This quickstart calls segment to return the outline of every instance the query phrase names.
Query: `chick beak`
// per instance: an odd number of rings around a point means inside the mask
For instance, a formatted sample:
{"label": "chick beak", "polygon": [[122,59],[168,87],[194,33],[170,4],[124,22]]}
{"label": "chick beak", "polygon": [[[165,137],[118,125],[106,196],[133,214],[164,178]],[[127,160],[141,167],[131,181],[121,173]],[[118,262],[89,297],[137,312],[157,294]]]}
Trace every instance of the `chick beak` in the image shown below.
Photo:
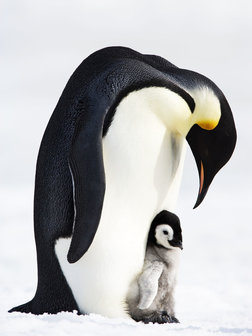
{"label": "chick beak", "polygon": [[169,242],[171,246],[181,248],[179,249],[183,250],[183,246],[182,241],[178,240],[172,240],[174,241],[169,241]]}

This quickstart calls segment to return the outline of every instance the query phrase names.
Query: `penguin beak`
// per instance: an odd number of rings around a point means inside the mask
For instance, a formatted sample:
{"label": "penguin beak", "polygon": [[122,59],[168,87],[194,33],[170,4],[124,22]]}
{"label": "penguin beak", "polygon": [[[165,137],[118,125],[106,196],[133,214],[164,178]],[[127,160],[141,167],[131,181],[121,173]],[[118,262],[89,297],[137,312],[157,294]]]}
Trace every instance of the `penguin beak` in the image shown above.
{"label": "penguin beak", "polygon": [[181,240],[171,240],[173,241],[169,241],[169,242],[171,246],[181,248],[179,249],[183,250],[183,245]]}
{"label": "penguin beak", "polygon": [[194,207],[195,208],[202,202],[206,194],[210,184],[210,182],[208,186],[204,182],[204,177],[205,175],[204,170],[204,166],[202,161],[200,161],[200,168],[198,169],[199,171],[199,190],[197,199],[195,204]]}
{"label": "penguin beak", "polygon": [[222,96],[221,105],[221,117],[218,126],[212,130],[207,130],[202,128],[196,124],[191,128],[186,137],[186,139],[191,149],[195,159],[199,175],[199,190],[197,200],[194,207],[195,208],[200,205],[207,193],[209,187],[213,179],[217,173],[229,160],[234,150],[236,142],[236,130],[231,110],[224,96]]}

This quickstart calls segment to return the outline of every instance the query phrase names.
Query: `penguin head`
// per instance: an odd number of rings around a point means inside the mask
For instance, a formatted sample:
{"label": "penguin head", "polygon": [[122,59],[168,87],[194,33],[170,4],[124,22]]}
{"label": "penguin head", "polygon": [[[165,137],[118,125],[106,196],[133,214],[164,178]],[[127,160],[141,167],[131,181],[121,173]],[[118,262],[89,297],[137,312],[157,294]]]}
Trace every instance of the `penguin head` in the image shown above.
{"label": "penguin head", "polygon": [[148,240],[148,244],[152,244],[163,247],[169,249],[176,249],[178,248],[183,249],[182,240],[182,232],[179,218],[174,214],[168,211],[164,210],[156,216],[152,222],[149,234]]}
{"label": "penguin head", "polygon": [[211,183],[218,172],[229,160],[234,150],[236,142],[236,131],[233,116],[229,104],[221,91],[215,86],[213,84],[211,90],[208,89],[208,96],[205,96],[205,105],[204,102],[204,93],[201,97],[201,100],[195,99],[195,120],[196,121],[190,129],[186,136],[186,139],[191,149],[195,159],[199,175],[199,188],[198,197],[194,207],[195,208],[202,202],[206,194]]}
{"label": "penguin head", "polygon": [[[172,68],[169,71],[169,79],[176,86],[169,89],[175,92],[180,99],[175,101],[173,114],[174,118],[174,127],[179,134],[186,138],[194,156],[198,170],[200,183],[199,188],[198,197],[194,208],[198,206],[203,200],[213,179],[218,172],[229,160],[234,150],[236,142],[236,129],[231,109],[222,91],[208,78],[196,72],[184,69]],[[186,108],[182,105],[181,100],[187,104]]]}
{"label": "penguin head", "polygon": [[155,233],[156,244],[165,248],[170,249],[174,249],[178,248],[183,249],[182,243],[182,239],[181,234],[179,236],[178,232],[174,231],[172,227],[168,224],[161,224],[156,226]]}

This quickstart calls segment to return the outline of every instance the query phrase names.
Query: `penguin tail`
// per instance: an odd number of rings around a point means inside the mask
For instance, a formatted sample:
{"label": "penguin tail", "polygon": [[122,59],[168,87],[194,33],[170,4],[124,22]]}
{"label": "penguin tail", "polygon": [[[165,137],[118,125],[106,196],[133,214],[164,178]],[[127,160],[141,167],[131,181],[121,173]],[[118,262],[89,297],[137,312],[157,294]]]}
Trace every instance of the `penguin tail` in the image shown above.
{"label": "penguin tail", "polygon": [[32,312],[32,301],[28,302],[24,304],[14,307],[8,311],[10,313],[15,312],[28,313]]}

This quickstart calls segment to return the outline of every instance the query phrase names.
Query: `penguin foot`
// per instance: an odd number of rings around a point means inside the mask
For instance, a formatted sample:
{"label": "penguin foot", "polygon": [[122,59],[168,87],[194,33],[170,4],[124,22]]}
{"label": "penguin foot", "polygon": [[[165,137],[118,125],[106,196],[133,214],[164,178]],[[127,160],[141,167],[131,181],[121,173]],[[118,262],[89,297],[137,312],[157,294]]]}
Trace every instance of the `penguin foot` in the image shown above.
{"label": "penguin foot", "polygon": [[174,316],[168,314],[167,311],[162,311],[163,318],[164,317],[167,321],[167,323],[180,323],[178,319]]}
{"label": "penguin foot", "polygon": [[170,323],[180,323],[180,322],[175,316],[171,316],[172,322]]}
{"label": "penguin foot", "polygon": [[144,317],[143,317],[141,321],[145,323],[145,324],[152,323],[164,324],[165,323],[179,323],[179,321],[175,316],[171,316],[165,311],[155,311],[157,312],[153,312],[151,315]]}

